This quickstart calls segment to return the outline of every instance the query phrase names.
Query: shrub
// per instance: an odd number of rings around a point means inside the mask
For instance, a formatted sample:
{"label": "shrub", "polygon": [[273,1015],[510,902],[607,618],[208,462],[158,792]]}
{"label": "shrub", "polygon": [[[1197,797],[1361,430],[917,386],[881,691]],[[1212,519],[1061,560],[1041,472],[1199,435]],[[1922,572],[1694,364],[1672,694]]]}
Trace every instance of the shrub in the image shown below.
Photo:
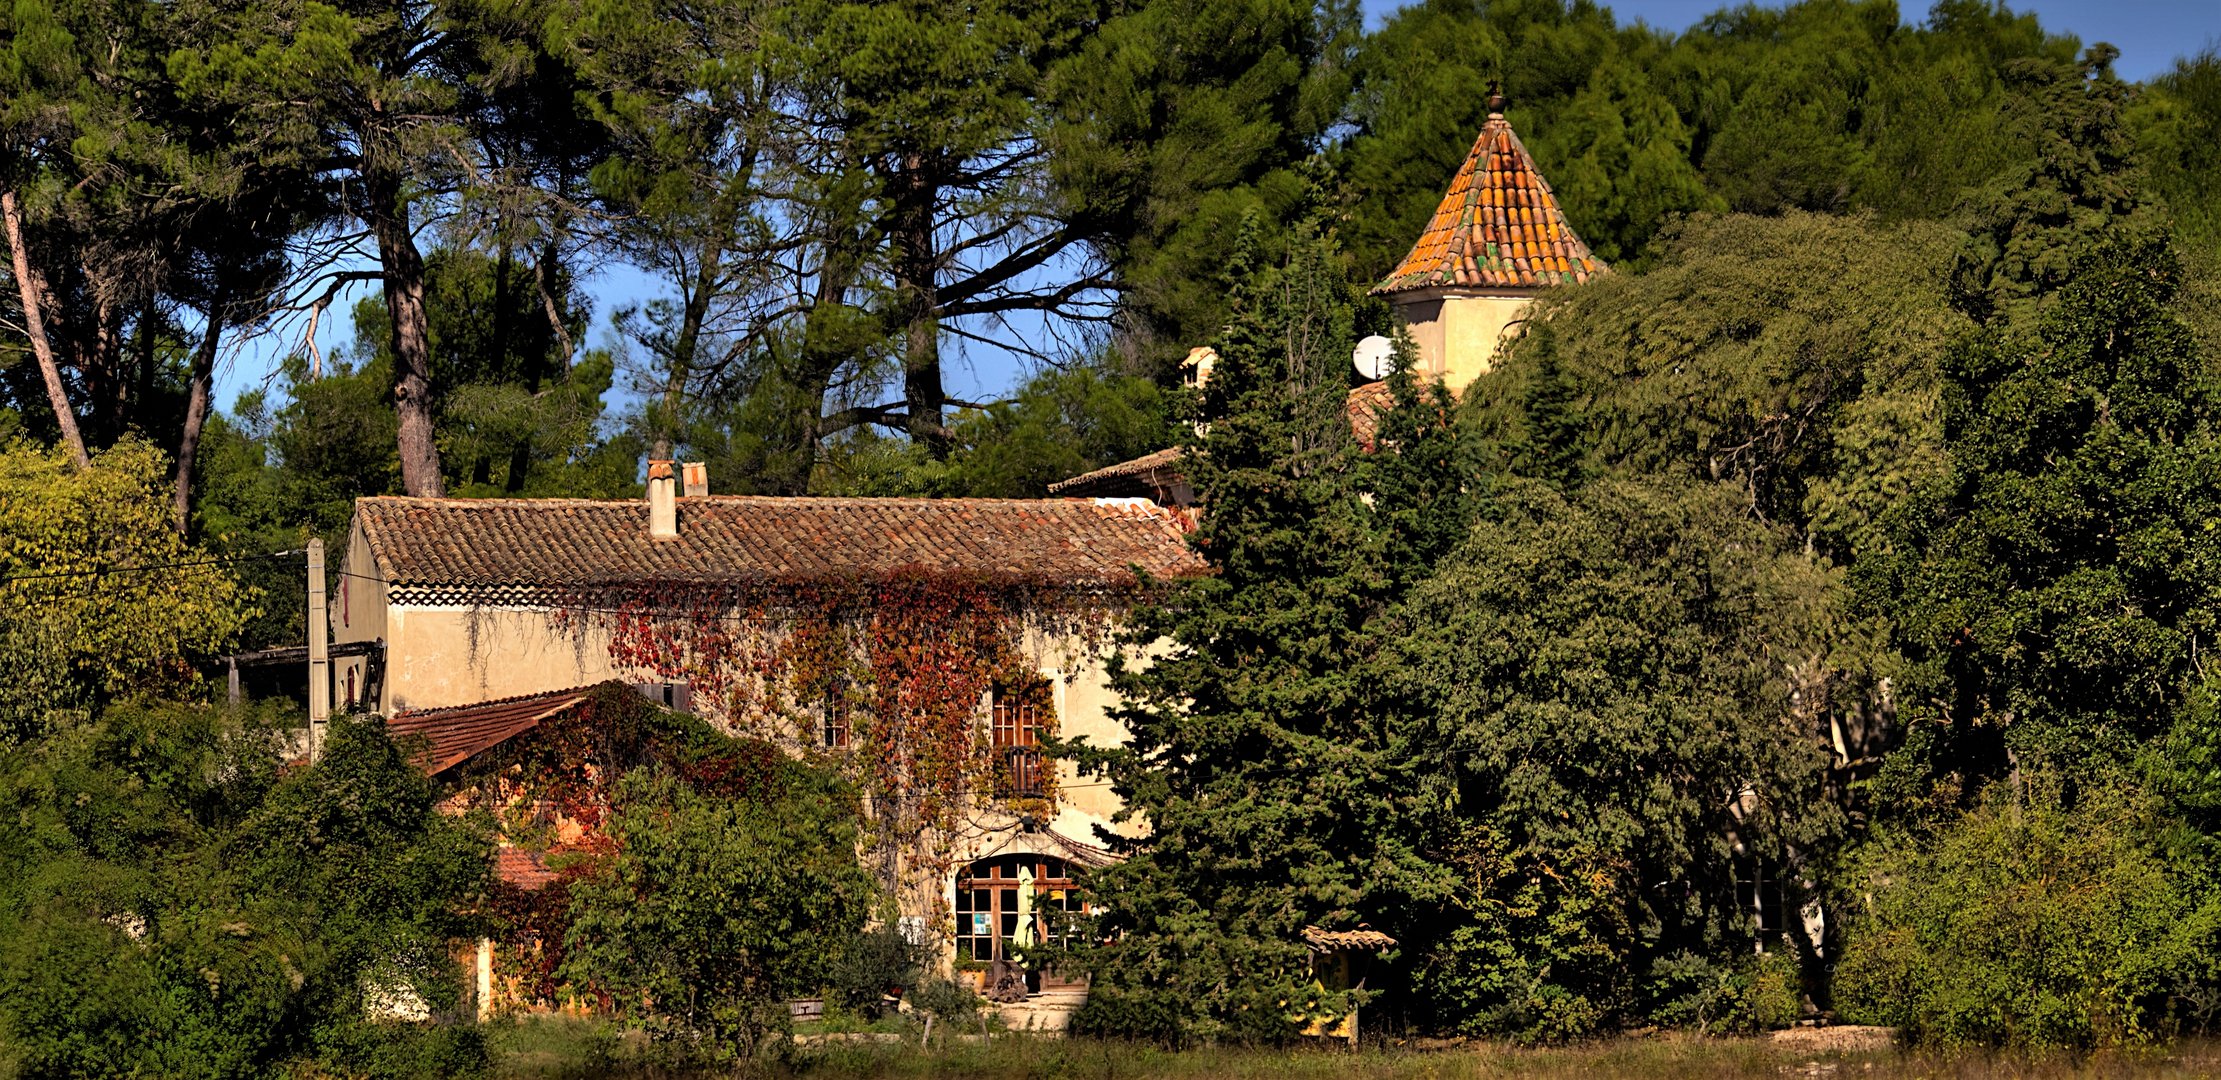
{"label": "shrub", "polygon": [[790,1022],[781,999],[817,989],[845,943],[858,933],[879,895],[857,860],[858,808],[854,796],[828,772],[799,762],[778,760],[773,775],[739,795],[705,791],[658,767],[634,769],[619,782],[607,832],[616,853],[574,885],[561,979],[574,989],[606,996],[622,1020],[676,1050],[718,1064],[749,1060]]}
{"label": "shrub", "polygon": [[376,724],[336,719],[320,763],[280,775],[276,739],[250,715],[194,706],[114,707],[98,721],[49,734],[0,760],[0,944],[0,1072],[70,1076],[134,1075],[240,1077],[295,1071],[309,1062],[350,1077],[419,1077],[469,1074],[484,1068],[484,1047],[468,1025],[372,1023],[365,1009],[375,997],[402,998],[446,1018],[460,1005],[461,979],[446,945],[474,928],[460,913],[483,886],[489,865],[485,839],[474,826],[436,813],[428,780],[405,761]]}
{"label": "shrub", "polygon": [[1622,893],[1623,867],[1578,844],[1570,851],[1510,850],[1499,830],[1473,826],[1450,852],[1464,897],[1459,909],[1463,917],[1430,942],[1420,942],[1413,989],[1416,1012],[1441,1030],[1529,1042],[1556,1041],[1590,1036],[1617,1019],[1628,1001],[1628,966],[1636,941],[1626,913],[1630,905]]}
{"label": "shrub", "polygon": [[1655,963],[1643,985],[1649,1020],[1655,1024],[1692,1030],[1704,1034],[1741,1034],[1791,1025],[1803,1011],[1797,963],[1788,952],[1779,951],[1748,956],[1730,964],[1689,952],[1676,953]]}
{"label": "shrub", "polygon": [[1870,854],[1865,873],[1869,910],[1855,925],[1837,977],[1836,1000],[1845,1017],[1901,1027],[1912,1039],[1947,1044],[2085,1047],[2143,1042],[2175,1031],[2186,1004],[2215,982],[2215,945],[2221,945],[2221,902],[2184,854],[2168,850],[2151,805],[2135,794],[2100,790],[2069,806],[2055,791],[2033,794],[2023,805],[1998,794],[1927,842],[1898,841]]}
{"label": "shrub", "polygon": [[896,925],[884,923],[850,941],[830,970],[828,988],[829,994],[837,1003],[866,1017],[875,1017],[881,1012],[884,996],[891,990],[911,991],[917,985],[922,964],[922,949],[905,938]]}

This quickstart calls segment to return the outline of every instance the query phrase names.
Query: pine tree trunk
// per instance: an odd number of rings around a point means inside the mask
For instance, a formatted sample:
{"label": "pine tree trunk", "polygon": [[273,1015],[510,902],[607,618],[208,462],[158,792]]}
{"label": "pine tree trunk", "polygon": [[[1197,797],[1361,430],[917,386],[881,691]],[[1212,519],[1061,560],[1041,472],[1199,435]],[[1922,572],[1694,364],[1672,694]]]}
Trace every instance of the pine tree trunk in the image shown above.
{"label": "pine tree trunk", "polygon": [[365,167],[362,176],[368,199],[369,223],[379,246],[384,293],[391,321],[396,370],[395,394],[398,425],[398,451],[404,490],[409,496],[438,497],[445,495],[430,399],[428,322],[425,304],[425,269],[409,229],[407,209],[401,199],[401,178],[387,169]]}
{"label": "pine tree trunk", "polygon": [[938,347],[937,289],[939,260],[934,229],[934,204],[939,185],[925,156],[915,153],[906,156],[896,178],[892,238],[896,251],[896,283],[903,307],[905,412],[907,433],[936,459],[946,458],[951,441],[942,421],[945,397]]}
{"label": "pine tree trunk", "polygon": [[26,330],[65,446],[80,469],[89,469],[89,458],[53,354],[51,342],[47,335],[42,312],[43,284],[33,273],[24,244],[18,203],[14,191],[0,191],[0,219],[4,219],[7,240],[11,247],[13,272],[22,301]]}
{"label": "pine tree trunk", "polygon": [[177,454],[173,488],[172,523],[176,533],[187,535],[190,527],[193,491],[193,474],[197,457],[197,449],[209,410],[214,365],[223,324],[224,294],[220,288],[208,309],[206,330],[193,359],[187,408]]}

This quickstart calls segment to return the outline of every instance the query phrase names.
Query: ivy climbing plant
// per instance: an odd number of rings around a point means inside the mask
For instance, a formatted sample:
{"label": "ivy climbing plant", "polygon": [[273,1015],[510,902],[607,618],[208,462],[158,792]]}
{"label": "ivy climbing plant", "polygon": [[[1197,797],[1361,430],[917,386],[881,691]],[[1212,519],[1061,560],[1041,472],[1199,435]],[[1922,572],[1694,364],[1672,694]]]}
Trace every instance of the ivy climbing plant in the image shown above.
{"label": "ivy climbing plant", "polygon": [[[557,608],[557,623],[582,639],[603,638],[616,666],[689,686],[695,709],[735,731],[826,757],[863,794],[871,828],[866,841],[890,890],[937,880],[950,869],[951,841],[971,809],[988,804],[1024,816],[1046,817],[1053,810],[1053,782],[1013,789],[983,719],[983,707],[993,692],[1031,708],[1044,736],[1056,732],[1052,686],[1039,674],[1037,657],[1044,648],[1098,649],[1116,612],[1129,609],[1148,584],[1075,588],[1063,583],[973,574],[933,573],[913,568],[873,577],[749,583],[632,582],[578,591]],[[827,710],[836,711],[845,745],[826,745]]]}

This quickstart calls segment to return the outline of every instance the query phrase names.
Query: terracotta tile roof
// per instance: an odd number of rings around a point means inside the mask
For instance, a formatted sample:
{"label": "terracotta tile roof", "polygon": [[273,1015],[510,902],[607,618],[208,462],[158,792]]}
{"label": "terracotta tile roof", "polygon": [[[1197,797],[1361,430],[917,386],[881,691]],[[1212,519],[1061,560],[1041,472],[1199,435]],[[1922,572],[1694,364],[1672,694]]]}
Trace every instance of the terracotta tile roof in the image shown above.
{"label": "terracotta tile roof", "polygon": [[[1172,447],[1053,483],[1048,488],[1050,494],[1098,487],[1105,481],[1150,474],[1177,474],[1177,468],[1184,455],[1184,448]],[[1353,435],[1362,447],[1370,450],[1377,435],[1379,413],[1390,405],[1391,394],[1385,379],[1354,387],[1348,393],[1346,407]]]}
{"label": "terracotta tile roof", "polygon": [[522,848],[504,846],[496,849],[494,856],[496,879],[528,891],[535,891],[558,879],[558,872],[549,867],[543,854]]}
{"label": "terracotta tile roof", "polygon": [[1381,295],[1437,286],[1533,288],[1585,281],[1608,270],[1571,229],[1551,189],[1501,113],[1490,114],[1473,147],[1411,252],[1373,292]]}
{"label": "terracotta tile roof", "polygon": [[1392,406],[1392,394],[1386,380],[1380,380],[1356,387],[1349,392],[1346,407],[1354,438],[1367,451],[1372,450],[1377,437],[1380,413]]}
{"label": "terracotta tile roof", "polygon": [[1144,455],[1138,458],[1104,467],[1050,484],[1047,490],[1052,495],[1088,487],[1100,481],[1140,476],[1171,470],[1184,455],[1181,447],[1171,447]]}
{"label": "terracotta tile roof", "polygon": [[543,720],[589,701],[591,688],[577,688],[494,700],[466,706],[396,712],[387,722],[388,733],[399,743],[422,738],[424,745],[416,752],[416,764],[436,776],[534,727]]}
{"label": "terracotta tile roof", "polygon": [[1180,516],[1145,500],[888,499],[702,496],[678,498],[678,538],[651,539],[646,501],[374,497],[357,500],[356,519],[390,587],[460,586],[498,588],[601,585],[640,581],[719,583],[805,581],[878,576],[904,570],[970,574],[1050,585],[1091,586],[1131,582],[1134,565],[1160,578],[1196,575],[1206,567],[1186,545]]}
{"label": "terracotta tile roof", "polygon": [[1344,931],[1328,931],[1315,926],[1306,926],[1302,931],[1302,937],[1313,950],[1322,952],[1344,949],[1377,950],[1394,947],[1398,940],[1386,934],[1365,927]]}

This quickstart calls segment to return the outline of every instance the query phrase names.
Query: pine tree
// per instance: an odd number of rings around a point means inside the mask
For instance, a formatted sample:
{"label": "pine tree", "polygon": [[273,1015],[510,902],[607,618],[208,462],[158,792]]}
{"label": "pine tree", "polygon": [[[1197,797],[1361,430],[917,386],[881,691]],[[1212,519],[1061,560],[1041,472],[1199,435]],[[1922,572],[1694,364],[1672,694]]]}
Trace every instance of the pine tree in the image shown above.
{"label": "pine tree", "polygon": [[2005,120],[2024,151],[1980,193],[1970,241],[1953,272],[1954,303],[1976,320],[2029,317],[2067,282],[2074,267],[2122,231],[2152,227],[2152,214],[2141,198],[2133,141],[2123,114],[2130,89],[2110,69],[2118,50],[2101,42],[2089,50],[2078,66],[2040,59],[2015,60],[2004,66],[2011,100]]}

